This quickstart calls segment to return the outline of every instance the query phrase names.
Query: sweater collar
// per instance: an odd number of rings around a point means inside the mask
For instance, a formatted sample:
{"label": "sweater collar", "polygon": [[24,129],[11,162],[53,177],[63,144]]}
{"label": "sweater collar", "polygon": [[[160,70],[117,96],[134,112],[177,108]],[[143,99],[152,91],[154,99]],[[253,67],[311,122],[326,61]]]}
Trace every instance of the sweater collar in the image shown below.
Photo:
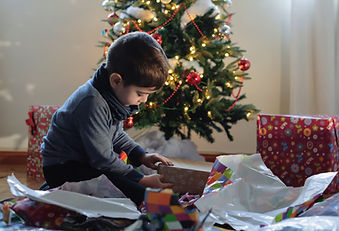
{"label": "sweater collar", "polygon": [[131,116],[131,114],[135,113],[139,109],[137,105],[126,106],[122,105],[115,95],[110,85],[109,80],[109,74],[106,69],[106,63],[103,63],[97,70],[94,74],[91,81],[92,85],[96,88],[108,104],[111,112],[112,117],[114,121],[114,122],[124,120]]}

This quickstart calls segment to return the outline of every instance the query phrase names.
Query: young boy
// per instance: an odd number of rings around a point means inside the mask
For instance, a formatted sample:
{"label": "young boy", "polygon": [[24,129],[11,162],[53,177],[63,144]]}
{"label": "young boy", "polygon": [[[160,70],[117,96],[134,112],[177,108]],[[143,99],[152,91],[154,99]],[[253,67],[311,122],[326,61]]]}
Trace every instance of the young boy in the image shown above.
{"label": "young boy", "polygon": [[101,65],[90,80],[80,87],[68,98],[64,104],[53,116],[50,128],[43,141],[41,153],[43,157],[43,168],[44,176],[48,185],[53,188],[61,185],[66,182],[74,182],[92,179],[103,174],[137,205],[140,205],[144,197],[145,187],[160,188],[170,187],[171,184],[160,182],[161,176],[157,174],[145,176],[138,172],[130,165],[124,164],[117,156],[124,150],[133,166],[143,165],[156,170],[155,162],[161,162],[166,165],[172,165],[171,161],[156,153],[148,154],[123,131],[123,121],[138,110],[138,105],[147,101],[147,97],[161,87],[168,77],[168,67],[166,55],[159,44],[148,34],[141,32],[134,32],[122,36],[112,43],[107,54],[107,62]]}

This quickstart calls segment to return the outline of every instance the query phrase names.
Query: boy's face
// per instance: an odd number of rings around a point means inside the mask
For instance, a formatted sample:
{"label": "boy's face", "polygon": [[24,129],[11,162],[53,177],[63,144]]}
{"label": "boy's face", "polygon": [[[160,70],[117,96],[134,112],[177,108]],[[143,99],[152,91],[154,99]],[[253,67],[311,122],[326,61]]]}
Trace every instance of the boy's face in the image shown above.
{"label": "boy's face", "polygon": [[122,105],[127,106],[134,105],[138,105],[141,103],[145,103],[147,100],[148,96],[156,91],[155,87],[141,87],[134,85],[124,86],[123,81],[121,78],[115,76],[111,76],[110,79],[111,86],[114,93]]}

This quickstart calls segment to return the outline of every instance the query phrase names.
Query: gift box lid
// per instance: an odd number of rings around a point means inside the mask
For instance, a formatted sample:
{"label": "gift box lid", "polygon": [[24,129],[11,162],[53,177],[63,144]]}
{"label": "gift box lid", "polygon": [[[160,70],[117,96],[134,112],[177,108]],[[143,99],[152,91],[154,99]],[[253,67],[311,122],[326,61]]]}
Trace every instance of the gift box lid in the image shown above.
{"label": "gift box lid", "polygon": [[[292,115],[282,114],[258,114],[257,119],[257,126],[258,132],[265,125],[269,123],[277,118],[280,118],[279,123],[275,124],[276,127],[280,127],[282,129],[287,126],[288,122],[296,124],[302,120],[305,126],[305,127],[310,126],[313,120],[314,125],[320,125],[319,127],[320,131],[325,129],[333,133],[337,147],[339,147],[339,116],[335,115],[300,115],[296,114]],[[299,134],[298,125],[293,128],[297,131],[292,130],[292,134]]]}
{"label": "gift box lid", "polygon": [[196,161],[183,159],[175,158],[170,158],[170,159],[173,163],[176,168],[193,170],[198,171],[210,172],[213,166],[213,163],[211,162]]}

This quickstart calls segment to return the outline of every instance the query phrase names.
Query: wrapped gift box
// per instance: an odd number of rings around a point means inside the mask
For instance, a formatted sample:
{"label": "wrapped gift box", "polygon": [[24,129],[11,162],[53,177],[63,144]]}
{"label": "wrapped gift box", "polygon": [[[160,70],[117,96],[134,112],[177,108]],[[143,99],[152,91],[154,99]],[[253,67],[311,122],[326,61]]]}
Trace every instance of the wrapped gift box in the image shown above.
{"label": "wrapped gift box", "polygon": [[[335,116],[310,116],[288,115],[272,115],[263,114],[258,115],[257,126],[257,150],[261,155],[267,167],[284,182],[287,186],[302,186],[306,178],[312,175],[324,172],[334,171],[338,171],[339,155],[339,148],[338,144],[339,132],[339,118]],[[325,193],[333,193],[339,191],[339,176],[338,174],[326,190]]]}
{"label": "wrapped gift box", "polygon": [[174,183],[173,190],[176,193],[183,193],[181,194],[188,193],[194,195],[201,195],[203,191],[208,178],[214,163],[208,162],[204,162],[188,160],[180,159],[171,159],[174,164],[174,166],[159,165],[158,172],[159,174],[163,175],[162,182],[167,182]]}
{"label": "wrapped gift box", "polygon": [[29,126],[28,145],[27,170],[27,175],[34,177],[43,177],[42,168],[42,158],[40,153],[41,147],[40,148],[44,136],[46,135],[49,128],[52,116],[59,106],[42,105],[34,105],[30,107],[28,114],[29,116],[25,123]]}
{"label": "wrapped gift box", "polygon": [[145,194],[145,208],[147,212],[148,217],[152,224],[159,224],[153,228],[151,225],[148,230],[159,230],[163,223],[161,230],[183,231],[188,230],[203,230],[197,228],[199,219],[198,213],[197,209],[188,208],[183,206],[179,203],[179,195],[175,193],[170,189],[163,189],[165,190],[147,188]]}

